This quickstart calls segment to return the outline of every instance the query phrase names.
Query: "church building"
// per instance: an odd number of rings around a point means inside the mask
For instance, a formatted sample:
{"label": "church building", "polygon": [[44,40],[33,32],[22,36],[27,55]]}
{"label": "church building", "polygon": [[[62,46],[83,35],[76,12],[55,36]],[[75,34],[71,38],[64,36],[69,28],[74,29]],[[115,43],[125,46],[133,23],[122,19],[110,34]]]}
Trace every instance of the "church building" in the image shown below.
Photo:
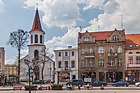
{"label": "church building", "polygon": [[[28,67],[25,63],[25,59],[27,61],[28,59],[29,64],[32,64],[32,67],[34,64],[34,68],[33,66],[32,68],[32,72],[33,72],[31,76],[32,76],[32,80],[34,81],[38,80],[42,80],[43,77],[45,81],[46,80],[50,80],[48,79],[54,80],[54,62],[51,58],[47,57],[45,58],[47,59],[43,58],[42,59],[48,60],[45,63],[43,75],[45,76],[42,76],[42,69],[43,65],[41,61],[40,63],[40,56],[42,52],[41,51],[46,49],[46,46],[44,44],[44,37],[45,33],[42,29],[39,15],[38,8],[36,8],[36,10],[34,20],[32,26],[32,27],[29,33],[30,35],[30,43],[28,45],[28,55],[27,55],[23,58],[21,59],[20,72],[20,79],[21,81],[28,80]],[[38,60],[38,64],[37,62]]]}

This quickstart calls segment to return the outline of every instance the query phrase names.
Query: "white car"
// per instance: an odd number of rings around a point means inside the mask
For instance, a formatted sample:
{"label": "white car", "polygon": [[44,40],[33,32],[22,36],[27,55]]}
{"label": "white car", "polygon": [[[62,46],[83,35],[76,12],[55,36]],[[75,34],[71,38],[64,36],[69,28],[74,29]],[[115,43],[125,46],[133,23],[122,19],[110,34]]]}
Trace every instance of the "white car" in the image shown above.
{"label": "white car", "polygon": [[136,82],[135,85],[135,86],[139,87],[140,86],[140,82]]}

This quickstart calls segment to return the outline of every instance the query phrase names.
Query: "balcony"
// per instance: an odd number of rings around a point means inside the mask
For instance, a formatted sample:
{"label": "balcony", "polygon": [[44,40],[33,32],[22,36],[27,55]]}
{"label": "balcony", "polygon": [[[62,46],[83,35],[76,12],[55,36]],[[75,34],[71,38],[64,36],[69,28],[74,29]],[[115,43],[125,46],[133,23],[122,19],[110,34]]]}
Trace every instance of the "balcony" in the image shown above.
{"label": "balcony", "polygon": [[118,54],[114,52],[109,52],[108,55],[108,57],[117,57]]}
{"label": "balcony", "polygon": [[95,70],[95,67],[80,67],[80,70],[83,71],[91,71]]}
{"label": "balcony", "polygon": [[85,53],[85,58],[94,58],[94,53]]}
{"label": "balcony", "polygon": [[71,71],[71,68],[58,68],[58,71]]}
{"label": "balcony", "polygon": [[127,67],[140,67],[140,64],[127,64]]}

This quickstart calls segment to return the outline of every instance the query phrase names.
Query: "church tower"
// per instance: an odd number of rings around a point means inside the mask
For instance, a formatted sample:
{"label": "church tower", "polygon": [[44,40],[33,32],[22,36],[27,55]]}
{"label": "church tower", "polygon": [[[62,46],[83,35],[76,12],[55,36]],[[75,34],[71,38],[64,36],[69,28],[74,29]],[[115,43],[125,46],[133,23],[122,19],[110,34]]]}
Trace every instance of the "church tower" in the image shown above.
{"label": "church tower", "polygon": [[[45,33],[42,29],[39,15],[38,10],[38,8],[36,8],[35,16],[34,19],[31,30],[29,33],[30,33],[30,44],[28,45],[29,51],[29,59],[31,62],[34,58],[35,60],[39,59],[39,56],[42,49],[45,48],[44,41],[44,37]],[[36,77],[35,81],[36,80],[39,80],[40,76],[40,67],[39,66],[35,66],[37,67],[33,69],[37,69],[36,70],[34,73]]]}

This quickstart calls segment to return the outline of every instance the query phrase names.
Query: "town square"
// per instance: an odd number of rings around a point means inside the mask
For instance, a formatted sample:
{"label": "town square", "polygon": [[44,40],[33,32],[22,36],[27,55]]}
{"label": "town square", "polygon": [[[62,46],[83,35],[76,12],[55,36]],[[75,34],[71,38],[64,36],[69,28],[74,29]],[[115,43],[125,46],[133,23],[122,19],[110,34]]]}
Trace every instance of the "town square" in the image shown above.
{"label": "town square", "polygon": [[0,0],[0,32],[1,30],[0,39],[0,93],[69,93],[140,93],[140,25],[140,19],[139,15],[140,1],[138,0],[92,0]]}

